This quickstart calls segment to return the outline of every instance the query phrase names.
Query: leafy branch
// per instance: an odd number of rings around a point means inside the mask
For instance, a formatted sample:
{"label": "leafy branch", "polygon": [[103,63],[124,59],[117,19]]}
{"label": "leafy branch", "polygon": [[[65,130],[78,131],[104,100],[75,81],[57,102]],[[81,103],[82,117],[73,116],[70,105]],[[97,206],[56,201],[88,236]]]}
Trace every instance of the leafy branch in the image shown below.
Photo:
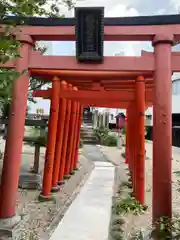
{"label": "leafy branch", "polygon": [[[19,49],[21,45],[19,41],[15,39],[15,31],[17,34],[20,29],[17,25],[23,25],[24,23],[23,17],[43,16],[46,17],[64,17],[61,13],[61,7],[66,6],[70,9],[74,6],[72,0],[0,0],[0,30],[1,34],[0,49],[0,63],[5,63],[11,60],[21,57],[19,53]],[[22,73],[18,73],[14,70],[6,69],[0,69],[0,108],[3,113],[4,109],[5,109],[6,114],[12,99],[11,93],[12,89],[12,85],[13,81],[17,79]],[[35,90],[41,88],[47,82],[43,82],[39,77],[31,77],[29,84],[29,91]],[[42,55],[46,50],[46,48],[40,46],[36,44],[36,50],[42,51]],[[29,100],[34,101],[32,98],[29,93]]]}

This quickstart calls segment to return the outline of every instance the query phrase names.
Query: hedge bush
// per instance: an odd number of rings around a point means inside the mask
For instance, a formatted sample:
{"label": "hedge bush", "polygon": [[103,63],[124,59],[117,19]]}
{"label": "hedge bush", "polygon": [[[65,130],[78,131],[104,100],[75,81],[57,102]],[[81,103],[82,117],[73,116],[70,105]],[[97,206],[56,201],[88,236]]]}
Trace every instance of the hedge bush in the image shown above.
{"label": "hedge bush", "polygon": [[107,146],[117,146],[117,137],[113,135],[110,135],[110,130],[106,128],[101,127],[99,128],[94,129],[94,132],[97,137],[99,140],[100,144]]}

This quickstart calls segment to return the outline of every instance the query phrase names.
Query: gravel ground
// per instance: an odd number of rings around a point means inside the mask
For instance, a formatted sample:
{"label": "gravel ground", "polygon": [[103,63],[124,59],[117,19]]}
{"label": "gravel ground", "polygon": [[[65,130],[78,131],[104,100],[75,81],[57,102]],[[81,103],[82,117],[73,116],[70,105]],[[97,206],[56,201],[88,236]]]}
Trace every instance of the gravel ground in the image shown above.
{"label": "gravel ground", "polygon": [[[22,220],[20,226],[21,231],[22,229],[22,234],[19,240],[45,240],[49,238],[63,216],[69,206],[79,192],[82,186],[88,177],[92,170],[93,166],[92,162],[88,160],[83,154],[83,150],[80,150],[78,166],[78,171],[68,180],[62,186],[60,192],[53,194],[53,201],[45,202],[39,202],[38,197],[41,191],[35,190],[29,190],[19,189],[17,196],[17,204],[16,213],[21,216],[22,216]],[[21,168],[28,171],[33,164],[33,159],[32,148],[31,150],[31,154],[26,152],[22,154],[22,163]],[[44,172],[43,171],[44,163],[44,150],[43,148],[40,160],[40,173]],[[0,166],[2,166],[2,159],[0,162]]]}
{"label": "gravel ground", "polygon": [[[114,183],[113,194],[112,205],[113,207],[116,202],[116,198],[120,197],[119,196],[118,192],[118,188],[123,181],[127,181],[127,177],[125,173],[124,163],[120,163],[118,167],[116,164],[115,169],[115,174]],[[113,226],[113,222],[117,217],[112,211],[111,216],[109,231],[109,236],[108,240],[114,240],[114,239],[111,234],[111,229]]]}
{"label": "gravel ground", "polygon": [[[151,229],[152,216],[151,214],[152,210],[152,143],[147,141],[146,146],[146,154],[148,158],[145,162],[145,203],[148,207],[148,210],[142,215],[138,216],[134,216],[130,214],[123,217],[125,219],[124,232],[124,237],[123,239],[127,240],[132,233],[141,230],[147,235],[147,230]],[[121,157],[121,153],[124,152],[124,148],[122,149],[118,149],[115,147],[111,147],[99,146],[101,151],[116,167],[116,172],[114,190],[114,199],[116,196],[117,188],[122,181],[127,181],[127,177],[126,173],[127,166],[128,165],[124,164],[124,159]],[[173,214],[180,214],[180,194],[178,190],[180,187],[180,183],[177,182],[180,180],[180,175],[174,173],[179,170],[180,158],[180,149],[173,148],[172,172],[172,196]],[[112,218],[113,220],[113,215]]]}
{"label": "gravel ground", "polygon": [[40,191],[33,191],[19,190],[18,194],[17,209],[17,213],[22,215],[23,214],[26,216],[23,222],[23,229],[27,231],[22,235],[24,235],[21,239],[30,239],[35,240],[44,239],[49,239],[49,237],[52,233],[63,216],[69,205],[70,205],[74,198],[78,193],[83,182],[88,176],[92,169],[92,165],[84,156],[80,155],[79,160],[79,169],[76,174],[71,177],[71,179],[66,182],[62,187],[59,193],[54,194],[54,200],[49,202],[39,202],[37,199],[39,195]]}

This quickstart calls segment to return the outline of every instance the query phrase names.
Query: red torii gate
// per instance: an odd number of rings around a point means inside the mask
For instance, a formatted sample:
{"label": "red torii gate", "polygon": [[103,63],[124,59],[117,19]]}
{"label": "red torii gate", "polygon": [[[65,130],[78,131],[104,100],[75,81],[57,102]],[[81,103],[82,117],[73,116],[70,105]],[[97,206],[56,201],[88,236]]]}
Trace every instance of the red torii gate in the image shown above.
{"label": "red torii gate", "polygon": [[[58,104],[53,102],[52,100],[54,96],[53,91],[53,86],[52,89],[46,90],[38,90],[33,93],[33,97],[43,97],[37,93],[49,93],[47,98],[51,98],[51,109],[53,108],[57,115],[59,111],[59,118],[57,123],[55,118],[52,126],[58,125],[57,132],[56,144],[49,139],[48,146],[56,147],[54,153],[55,155],[54,160],[52,154],[49,160],[49,164],[51,164],[53,169],[52,172],[53,176],[52,177],[52,191],[59,191],[57,184],[61,185],[64,179],[69,177],[73,170],[77,168],[77,161],[78,149],[80,138],[80,130],[82,118],[83,109],[83,105],[75,101],[71,101],[60,97],[60,103],[58,109]],[[50,170],[45,167],[44,172],[44,179],[48,178],[47,181],[43,181],[44,183],[42,193],[42,198],[49,198],[51,189],[51,178],[47,177]],[[64,88],[68,89],[68,92],[77,91],[77,88],[71,86],[70,84],[67,88],[64,81],[62,81]],[[50,120],[53,120],[52,112],[50,112]],[[46,154],[50,153],[48,148],[47,148]],[[61,96],[59,90],[57,97]],[[52,132],[56,132],[53,126]],[[46,182],[48,181],[49,183],[48,188]],[[63,148],[61,147],[63,142]],[[54,82],[54,78],[52,82]]]}
{"label": "red torii gate", "polygon": [[[171,127],[171,110],[172,94],[171,87],[172,83],[171,79],[172,73],[180,71],[180,54],[171,52],[173,43],[180,40],[180,23],[171,16],[157,16],[154,25],[148,26],[147,22],[155,17],[144,17],[140,24],[139,17],[128,18],[128,23],[126,23],[126,18],[117,19],[115,26],[115,21],[111,22],[111,18],[105,22],[111,24],[104,27],[104,41],[152,41],[154,48],[154,53],[144,53],[139,57],[105,57],[103,64],[81,64],[77,63],[74,57],[43,56],[38,52],[33,51],[35,41],[40,40],[56,40],[63,41],[68,40],[72,41],[75,40],[75,30],[72,23],[64,25],[59,18],[59,26],[19,26],[21,31],[14,32],[16,38],[23,44],[20,49],[20,55],[23,57],[0,66],[6,68],[15,68],[19,73],[26,69],[30,70],[25,74],[20,76],[13,84],[13,89],[12,94],[13,98],[11,110],[9,117],[8,131],[2,175],[0,195],[0,218],[9,218],[14,216],[15,212],[15,196],[17,191],[20,165],[21,154],[27,98],[29,77],[38,75],[42,76],[44,71],[44,78],[49,78],[53,75],[65,80],[79,88],[76,82],[84,79],[97,81],[126,80],[133,80],[140,76],[147,78],[153,78],[153,90],[152,94],[153,110],[153,206],[153,219],[154,221],[160,217],[165,216],[171,217],[172,213],[171,180],[171,166],[172,150]],[[138,157],[133,146],[135,138],[134,126],[138,126],[141,130],[144,122],[143,117],[140,118],[140,111],[145,108],[145,100],[143,100],[143,94],[138,94],[137,100],[139,108],[134,109],[132,104],[128,106],[128,125],[130,130],[128,130],[128,149],[131,149],[128,155],[129,164],[131,169],[133,169],[134,163],[134,154]],[[57,94],[58,88],[53,90],[53,98],[52,103],[58,101]],[[136,90],[143,93],[145,88],[144,83],[139,82],[140,87]],[[133,121],[133,117],[137,114],[139,117],[139,121]],[[172,22],[167,26],[161,19],[166,19],[166,23]],[[53,85],[57,86],[59,81],[54,81]],[[138,27],[134,25],[136,21],[139,21]],[[140,135],[143,138],[144,128]],[[58,70],[58,72],[52,74],[52,71]],[[129,25],[129,21],[131,21],[133,26]],[[53,142],[56,137],[52,136]]]}
{"label": "red torii gate", "polygon": [[[83,108],[79,103],[75,102],[67,101],[64,99],[59,97],[60,95],[60,90],[67,88],[71,92],[72,90],[77,91],[77,88],[73,87],[69,85],[64,81],[60,82],[57,78],[53,78],[52,84],[51,99],[51,105],[49,122],[48,131],[49,132],[46,153],[46,157],[44,171],[42,192],[40,196],[40,200],[47,200],[51,199],[51,191],[55,192],[59,190],[58,184],[60,185],[63,183],[64,177],[69,177],[69,174],[72,174],[73,169],[76,169],[77,161],[78,148],[79,144],[80,132],[81,121]],[[69,145],[69,148],[66,146]]]}
{"label": "red torii gate", "polygon": [[[136,86],[137,90],[135,96],[133,92],[129,92],[113,91],[104,91],[102,86],[102,91],[82,91],[84,90],[76,91],[69,91],[65,89],[61,89],[59,95],[64,98],[76,101],[80,101],[82,104],[89,103],[92,101],[96,102],[97,105],[101,105],[100,104],[99,100],[104,101],[104,103],[109,102],[109,105],[112,105],[116,101],[117,105],[119,101],[119,107],[126,108],[134,101],[139,105],[140,104],[142,115],[140,115],[141,118],[144,117],[144,112],[145,102],[142,100],[148,97],[146,96],[143,97],[143,92],[138,92],[142,82],[145,87],[143,76],[141,79],[139,76],[136,82]],[[144,133],[142,136],[142,132],[144,132],[144,121],[142,122],[138,119],[136,120],[141,123],[141,127],[136,129],[136,137],[140,136],[142,137],[141,144],[138,149],[135,140],[133,144],[136,150],[141,157],[139,158],[138,167],[136,167],[137,163],[136,155],[134,157],[134,167],[130,163],[130,167],[133,177],[134,194],[137,200],[143,204],[144,204],[144,154],[139,150],[144,148]],[[33,92],[33,97],[42,97],[47,99],[51,99],[53,95],[52,94],[52,88],[47,90],[37,90]],[[148,103],[150,106],[150,101],[152,101],[152,96],[151,92],[147,92],[150,93],[148,99]],[[64,150],[71,152],[71,146],[68,150]],[[67,165],[69,165],[69,159],[67,159]],[[143,90],[145,96],[145,88],[141,90]],[[141,102],[137,103],[139,98]],[[141,174],[137,172],[140,170]],[[139,93],[141,96],[138,98]],[[139,179],[139,177],[140,176],[143,178]],[[104,100],[108,98],[108,101]],[[135,105],[132,107],[136,107],[136,103]],[[128,152],[127,148],[126,150],[127,154]],[[126,105],[121,105],[125,103],[124,100]],[[80,83],[83,85],[83,82]],[[136,116],[133,117],[136,119]],[[128,155],[126,159],[127,161]],[[51,119],[51,114],[50,117]]]}
{"label": "red torii gate", "polygon": [[[82,80],[78,82],[76,79],[76,83],[80,89],[87,88],[95,90],[93,91],[82,90],[80,91],[70,91],[62,89],[59,93],[61,97],[81,102],[82,104],[94,102],[99,106],[100,102],[106,103],[106,99],[108,99],[109,104],[111,107],[113,103],[117,103],[119,107],[124,108],[128,108],[131,102],[135,101],[135,95],[136,95],[133,91],[136,86],[135,81],[130,80],[126,81],[119,80],[115,82],[113,80],[109,81],[94,82],[92,81],[87,82],[87,78],[86,81]],[[146,96],[145,97],[147,102],[147,106],[152,106],[152,78],[146,80],[147,84]],[[140,183],[141,187],[139,192],[134,188],[134,193],[137,199],[143,204],[144,202],[144,177]],[[33,93],[34,97],[38,97],[51,98],[52,94],[52,88],[47,90],[38,90]],[[49,75],[59,74],[59,71],[49,70],[32,70],[37,74],[45,74],[40,76],[45,79]],[[85,77],[88,73],[80,72],[79,71],[78,75]],[[127,78],[127,73],[119,73],[118,75],[122,74],[123,77]],[[92,73],[90,77],[98,77],[98,72],[96,75]],[[116,89],[122,89],[118,91],[109,91],[113,88]],[[104,77],[107,77],[109,73],[104,73]],[[149,72],[146,76],[150,76]],[[139,181],[134,180],[135,183]],[[113,75],[116,77],[116,73]],[[104,89],[109,90],[108,92]],[[142,160],[143,165],[145,164]],[[133,172],[134,167],[131,171]],[[143,171],[143,166],[141,170]],[[129,75],[132,77],[132,74]],[[144,176],[144,173],[141,174]],[[144,132],[144,126],[143,129]],[[134,73],[133,76],[134,78]],[[68,164],[68,159],[67,162]],[[138,174],[137,175],[138,178]]]}

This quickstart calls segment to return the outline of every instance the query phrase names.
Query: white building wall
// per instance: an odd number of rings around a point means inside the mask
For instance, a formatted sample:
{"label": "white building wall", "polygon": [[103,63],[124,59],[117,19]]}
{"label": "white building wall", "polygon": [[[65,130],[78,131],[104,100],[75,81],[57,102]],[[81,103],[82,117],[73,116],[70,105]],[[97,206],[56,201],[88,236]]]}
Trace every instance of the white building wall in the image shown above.
{"label": "white building wall", "polygon": [[172,98],[172,113],[179,113],[180,115],[180,95],[173,95]]}
{"label": "white building wall", "polygon": [[[172,114],[180,114],[180,79],[175,79],[174,81],[173,79],[172,86]],[[153,114],[153,108],[151,107],[152,108],[148,108],[146,112],[146,115],[150,115],[152,116]],[[151,125],[153,124],[152,119],[153,121],[153,117],[152,117],[151,124]]]}
{"label": "white building wall", "polygon": [[[172,86],[172,114],[180,114],[180,78],[178,79],[173,79]],[[154,108],[150,107],[146,110],[145,116],[146,114],[146,125],[153,125],[153,116],[152,118],[153,113],[153,109]],[[104,108],[100,108],[102,109],[97,109],[101,112],[109,112],[109,113],[114,115],[115,116],[120,112],[126,113],[126,111],[122,109],[114,109],[108,108],[110,109]],[[179,75],[175,74],[174,77],[176,77]],[[116,120],[112,120],[109,122],[113,122]]]}

